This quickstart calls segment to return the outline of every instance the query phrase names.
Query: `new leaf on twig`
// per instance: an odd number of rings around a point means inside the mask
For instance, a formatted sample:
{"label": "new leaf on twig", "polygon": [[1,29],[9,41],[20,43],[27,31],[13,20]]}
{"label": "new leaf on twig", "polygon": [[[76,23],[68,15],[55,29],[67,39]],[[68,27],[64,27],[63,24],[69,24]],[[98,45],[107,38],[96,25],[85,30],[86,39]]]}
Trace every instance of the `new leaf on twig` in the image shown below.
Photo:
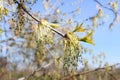
{"label": "new leaf on twig", "polygon": [[54,23],[50,23],[46,20],[42,19],[40,20],[38,25],[40,26],[44,25],[49,26],[53,28],[58,28],[59,26],[59,25]]}
{"label": "new leaf on twig", "polygon": [[0,30],[0,36],[2,32],[2,31],[1,27]]}
{"label": "new leaf on twig", "polygon": [[83,23],[79,24],[81,25],[77,24],[76,27],[72,32],[84,32],[85,30],[83,27]]}
{"label": "new leaf on twig", "polygon": [[80,41],[81,41],[94,45],[95,45],[92,40],[92,37],[93,31],[90,31],[87,35],[82,38],[77,39]]}

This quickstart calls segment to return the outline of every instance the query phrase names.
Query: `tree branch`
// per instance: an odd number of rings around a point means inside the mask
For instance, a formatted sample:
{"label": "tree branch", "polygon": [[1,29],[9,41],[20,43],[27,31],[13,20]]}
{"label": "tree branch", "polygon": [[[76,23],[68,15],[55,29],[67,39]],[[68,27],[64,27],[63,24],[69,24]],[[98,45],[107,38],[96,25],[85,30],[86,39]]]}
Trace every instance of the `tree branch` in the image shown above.
{"label": "tree branch", "polygon": [[[23,10],[24,11],[32,18],[36,21],[37,21],[39,25],[40,20],[36,19],[33,15],[26,10],[17,0],[14,0],[14,2],[18,4]],[[50,26],[49,27],[50,29],[54,31],[54,32],[58,34],[64,38],[65,38],[65,34],[62,33],[55,29]]]}
{"label": "tree branch", "polygon": [[109,10],[113,12],[113,10],[112,9],[107,7],[102,4],[97,0],[94,0],[94,1],[104,8]]}
{"label": "tree branch", "polygon": [[93,0],[100,5],[102,7],[106,9],[111,11],[112,13],[113,11],[114,17],[112,21],[109,26],[110,30],[111,29],[115,22],[117,18],[117,11],[115,11],[112,9],[105,6],[97,0]]}
{"label": "tree branch", "polygon": [[108,73],[114,80],[118,80],[117,79],[112,73],[108,72]]}
{"label": "tree branch", "polygon": [[45,65],[46,66],[41,67],[34,71],[29,75],[26,77],[24,78],[28,80],[28,79],[33,76],[38,72],[49,67],[53,62],[51,62]]}
{"label": "tree branch", "polygon": [[[70,75],[65,77],[62,79],[60,80],[67,80],[74,77],[78,77],[78,76],[90,73],[98,71],[103,70],[106,68],[114,67],[118,65],[120,65],[120,63],[119,63],[105,67],[99,68],[93,69],[95,70],[86,71],[75,74],[71,76]],[[118,80],[110,73],[108,73],[110,76],[111,74],[114,79],[114,80]]]}
{"label": "tree branch", "polygon": [[20,3],[16,0],[14,0],[16,4],[17,3],[26,13],[36,21],[39,22],[39,20],[34,17],[32,17],[34,16],[30,14]]}

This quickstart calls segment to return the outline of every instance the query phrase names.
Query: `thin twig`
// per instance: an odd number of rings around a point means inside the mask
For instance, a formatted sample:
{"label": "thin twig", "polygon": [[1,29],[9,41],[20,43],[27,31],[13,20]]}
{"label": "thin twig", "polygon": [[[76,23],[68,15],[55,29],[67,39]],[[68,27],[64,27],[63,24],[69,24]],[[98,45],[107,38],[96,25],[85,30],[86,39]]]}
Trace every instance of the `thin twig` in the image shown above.
{"label": "thin twig", "polygon": [[108,72],[108,73],[114,80],[118,80],[117,79],[112,73]]}
{"label": "thin twig", "polygon": [[17,3],[26,13],[36,21],[39,22],[39,20],[37,19],[24,8],[17,0],[14,0],[16,4]]}
{"label": "thin twig", "polygon": [[109,27],[111,29],[115,22],[117,18],[117,13],[118,12],[114,13],[114,18],[110,24]]}
{"label": "thin twig", "polygon": [[29,80],[28,79],[36,74],[36,72],[39,72],[40,70],[48,68],[53,62],[51,62],[45,65],[46,66],[41,67],[34,71],[29,75],[25,78],[25,79]]}
{"label": "thin twig", "polygon": [[102,7],[106,9],[111,11],[114,15],[114,17],[112,21],[109,26],[110,30],[111,29],[115,22],[117,18],[117,11],[115,11],[112,9],[105,6],[97,0],[93,0],[100,5]]}
{"label": "thin twig", "polygon": [[109,10],[113,12],[113,10],[112,9],[105,6],[97,0],[94,0],[94,1],[104,8]]}
{"label": "thin twig", "polygon": [[[14,0],[16,4],[17,3],[28,15],[36,21],[37,21],[39,25],[40,20],[37,19],[29,12],[16,0]],[[54,31],[54,32],[58,34],[64,38],[65,38],[65,34],[64,34],[57,30],[49,26],[50,29]]]}

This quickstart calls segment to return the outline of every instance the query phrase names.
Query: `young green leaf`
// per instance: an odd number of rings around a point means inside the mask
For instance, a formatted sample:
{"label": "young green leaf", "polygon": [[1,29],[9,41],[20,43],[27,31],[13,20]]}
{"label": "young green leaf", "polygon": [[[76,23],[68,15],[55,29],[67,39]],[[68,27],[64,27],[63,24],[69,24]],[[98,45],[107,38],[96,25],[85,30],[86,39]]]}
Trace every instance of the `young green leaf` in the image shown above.
{"label": "young green leaf", "polygon": [[76,27],[72,32],[84,32],[86,30],[84,29],[83,28],[83,23],[79,24],[81,25],[77,24]]}
{"label": "young green leaf", "polygon": [[0,30],[0,36],[2,32],[2,31],[1,27]]}
{"label": "young green leaf", "polygon": [[50,26],[54,28],[58,28],[60,26],[58,24],[50,23]]}
{"label": "young green leaf", "polygon": [[41,20],[40,21],[38,25],[41,26],[46,25],[44,26],[49,26],[53,28],[58,28],[60,26],[58,24],[50,23],[47,21],[43,19]]}
{"label": "young green leaf", "polygon": [[93,31],[90,31],[87,35],[82,38],[77,39],[80,41],[81,41],[94,45],[95,45],[92,40],[92,37],[91,37],[93,33]]}

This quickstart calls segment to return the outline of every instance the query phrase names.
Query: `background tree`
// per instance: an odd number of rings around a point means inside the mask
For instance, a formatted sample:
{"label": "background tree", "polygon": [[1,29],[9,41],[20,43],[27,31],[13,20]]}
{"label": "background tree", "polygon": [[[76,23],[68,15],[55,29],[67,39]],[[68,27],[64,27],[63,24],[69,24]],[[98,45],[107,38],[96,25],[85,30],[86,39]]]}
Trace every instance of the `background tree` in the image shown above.
{"label": "background tree", "polygon": [[[117,78],[113,76],[110,71],[115,65],[109,66],[106,64],[104,68],[98,68],[93,70],[89,70],[89,61],[83,58],[83,54],[87,52],[91,52],[92,51],[83,47],[81,42],[85,42],[94,46],[95,45],[92,39],[92,35],[93,35],[96,28],[100,26],[105,24],[105,20],[106,16],[104,13],[103,8],[109,11],[114,14],[112,22],[109,25],[110,30],[114,24],[119,17],[119,10],[118,6],[119,2],[117,0],[115,1],[107,1],[106,5],[103,5],[102,2],[96,1],[98,0],[93,0],[97,7],[97,12],[92,16],[88,16],[88,18],[80,21],[76,19],[74,19],[80,15],[80,8],[79,6],[74,8],[71,7],[74,6],[79,5],[81,4],[81,0],[77,0],[69,3],[68,4],[61,0],[41,0],[43,1],[35,0],[0,0],[0,24],[1,22],[0,32],[1,36],[0,45],[1,54],[4,54],[7,61],[6,65],[5,63],[6,68],[1,68],[2,72],[1,74],[5,74],[1,79],[6,77],[4,76],[9,76],[8,79],[18,78],[23,77],[23,78],[32,80],[37,79],[49,80],[70,79],[80,79],[85,80],[89,75],[90,77],[89,72],[93,73],[93,74],[97,73],[96,77],[100,79],[99,80],[103,78],[105,79],[112,78],[110,79],[115,79]],[[70,11],[71,12],[66,12],[62,11],[62,7],[67,6],[65,5],[69,5]],[[79,64],[83,66],[83,70],[79,71],[78,68]],[[38,9],[37,10],[35,6],[39,6],[38,3],[41,4],[42,2],[42,6]],[[24,71],[20,73],[19,71],[23,71],[21,70],[26,70],[31,73],[24,72]],[[104,73],[105,77],[102,77]],[[15,75],[17,73],[20,75]]]}

